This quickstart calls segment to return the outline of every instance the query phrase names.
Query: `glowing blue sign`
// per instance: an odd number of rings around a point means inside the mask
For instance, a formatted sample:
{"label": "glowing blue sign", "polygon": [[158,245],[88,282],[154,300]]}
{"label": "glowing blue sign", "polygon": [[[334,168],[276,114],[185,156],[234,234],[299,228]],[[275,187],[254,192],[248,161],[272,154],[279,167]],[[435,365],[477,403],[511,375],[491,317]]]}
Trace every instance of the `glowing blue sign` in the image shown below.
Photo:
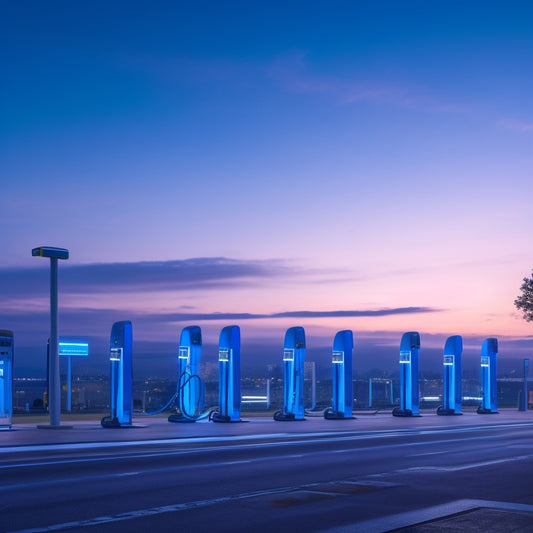
{"label": "glowing blue sign", "polygon": [[488,356],[481,356],[481,367],[489,367],[490,365],[490,357]]}
{"label": "glowing blue sign", "polygon": [[87,342],[76,342],[61,340],[59,340],[58,346],[59,356],[70,356],[87,357],[89,354],[89,346]]}
{"label": "glowing blue sign", "polygon": [[219,361],[225,362],[229,361],[230,350],[226,349],[219,349]]}
{"label": "glowing blue sign", "polygon": [[190,348],[187,346],[180,346],[179,349],[179,353],[178,358],[188,360],[190,356]]}

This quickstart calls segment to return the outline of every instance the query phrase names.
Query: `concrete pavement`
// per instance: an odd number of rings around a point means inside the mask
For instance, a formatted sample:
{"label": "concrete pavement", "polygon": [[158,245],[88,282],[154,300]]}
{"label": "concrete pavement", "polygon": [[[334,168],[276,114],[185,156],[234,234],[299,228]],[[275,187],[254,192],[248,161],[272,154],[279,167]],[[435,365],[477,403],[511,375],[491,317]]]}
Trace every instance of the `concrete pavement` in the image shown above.
{"label": "concrete pavement", "polygon": [[15,417],[12,430],[0,432],[0,448],[33,445],[46,445],[62,443],[126,442],[153,439],[213,439],[231,437],[263,437],[270,434],[282,434],[288,437],[299,434],[318,433],[326,436],[331,433],[362,431],[396,431],[404,429],[412,430],[417,428],[421,430],[438,427],[444,431],[449,428],[476,426],[491,426],[516,422],[533,421],[533,411],[521,412],[515,409],[502,409],[498,414],[488,415],[479,415],[473,410],[465,411],[462,416],[439,416],[433,411],[422,411],[422,416],[409,418],[393,417],[390,411],[377,411],[354,412],[355,418],[351,420],[326,420],[320,416],[307,416],[305,421],[285,422],[274,421],[271,415],[256,415],[247,417],[244,413],[242,423],[215,423],[204,420],[191,423],[171,423],[167,421],[168,415],[144,416],[134,416],[133,427],[114,429],[103,429],[98,415],[62,415],[61,423],[70,426],[70,429],[38,429],[37,425],[48,423],[48,417]]}

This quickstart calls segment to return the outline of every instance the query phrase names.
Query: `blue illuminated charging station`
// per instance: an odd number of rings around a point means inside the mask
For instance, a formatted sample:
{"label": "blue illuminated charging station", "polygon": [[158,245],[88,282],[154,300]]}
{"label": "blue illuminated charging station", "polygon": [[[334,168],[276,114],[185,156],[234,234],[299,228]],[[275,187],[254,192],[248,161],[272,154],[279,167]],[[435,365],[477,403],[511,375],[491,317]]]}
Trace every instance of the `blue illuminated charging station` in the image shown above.
{"label": "blue illuminated charging station", "polygon": [[462,376],[461,365],[461,359],[463,348],[462,336],[456,335],[448,338],[445,344],[443,359],[443,372],[444,404],[437,409],[437,415],[462,415],[462,387],[461,380]]}
{"label": "blue illuminated charging station", "polygon": [[482,402],[477,411],[480,414],[494,414],[498,413],[497,404],[497,366],[498,342],[496,338],[488,338],[483,343],[481,353],[481,376]]}
{"label": "blue illuminated charging station", "polygon": [[132,389],[133,368],[132,367],[132,323],[129,321],[121,321],[113,324],[111,332],[110,343],[110,402],[111,412],[109,417],[104,417],[101,422],[102,426],[106,428],[114,428],[127,427],[132,425],[133,404]]}
{"label": "blue illuminated charging station", "polygon": [[324,413],[324,418],[329,419],[352,419],[353,395],[352,372],[353,344],[353,332],[349,330],[344,330],[338,332],[335,336],[333,344],[332,358],[333,376],[333,403],[332,408],[327,409]]}
{"label": "blue illuminated charging station", "polygon": [[419,416],[419,393],[418,370],[418,363],[420,344],[420,337],[418,332],[407,332],[402,337],[400,347],[400,406],[393,409],[392,414],[396,416],[408,417],[413,416]]}
{"label": "blue illuminated charging station", "polygon": [[284,401],[283,410],[277,411],[274,415],[274,419],[278,421],[292,421],[305,420],[304,401],[304,372],[305,351],[306,347],[305,342],[305,332],[303,327],[293,327],[288,329],[285,336],[283,357],[284,371]]}
{"label": "blue illuminated charging station", "polygon": [[9,430],[12,426],[13,398],[13,367],[14,343],[13,332],[6,330],[0,330],[0,429]]}
{"label": "blue illuminated charging station", "polygon": [[219,339],[219,409],[211,414],[210,419],[215,422],[240,422],[240,407],[241,403],[240,386],[240,328],[237,326],[227,326],[221,331]]}
{"label": "blue illuminated charging station", "polygon": [[198,326],[188,326],[183,329],[180,336],[180,341],[178,353],[178,385],[179,413],[168,417],[169,422],[194,422],[200,418],[204,400],[204,385],[198,374],[198,367],[201,355],[202,341],[201,328]]}

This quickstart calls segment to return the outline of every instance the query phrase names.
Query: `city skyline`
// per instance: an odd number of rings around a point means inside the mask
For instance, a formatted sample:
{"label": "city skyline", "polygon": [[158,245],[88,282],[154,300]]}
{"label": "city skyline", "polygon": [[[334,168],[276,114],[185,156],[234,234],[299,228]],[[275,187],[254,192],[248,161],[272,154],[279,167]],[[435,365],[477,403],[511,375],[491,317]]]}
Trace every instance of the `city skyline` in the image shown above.
{"label": "city skyline", "polygon": [[[28,1],[2,7],[1,25],[5,51],[2,86],[1,165],[3,195],[0,327],[15,331],[16,355],[15,372],[43,374],[41,354],[48,335],[48,265],[31,257],[32,247],[47,245],[69,248],[71,258],[59,265],[60,335],[90,338],[96,354],[95,367],[102,368],[112,322],[132,319],[138,368],[172,372],[181,327],[199,323],[212,353],[222,326],[235,323],[243,329],[243,345],[258,365],[281,356],[283,334],[290,325],[305,326],[309,349],[324,352],[339,329],[355,332],[355,364],[395,367],[402,332],[421,332],[421,370],[428,349],[427,369],[437,368],[446,337],[463,334],[467,359],[478,357],[483,337],[498,337],[503,363],[518,367],[533,345],[531,327],[513,307],[523,277],[530,275],[533,264],[530,213],[533,126],[532,5],[525,1],[473,3],[425,2],[303,2],[170,4],[166,2],[94,2],[88,5]],[[243,350],[243,365],[255,365]]]}

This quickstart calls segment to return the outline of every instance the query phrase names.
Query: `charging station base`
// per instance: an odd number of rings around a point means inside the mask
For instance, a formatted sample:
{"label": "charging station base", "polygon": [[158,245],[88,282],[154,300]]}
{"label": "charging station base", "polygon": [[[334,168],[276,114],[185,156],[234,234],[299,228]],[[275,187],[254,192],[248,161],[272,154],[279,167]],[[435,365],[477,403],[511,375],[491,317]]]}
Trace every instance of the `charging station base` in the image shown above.
{"label": "charging station base", "polygon": [[455,410],[453,409],[443,409],[445,408],[441,406],[437,408],[436,414],[440,416],[460,416],[464,413],[459,412],[455,412]]}
{"label": "charging station base", "polygon": [[392,414],[393,416],[400,417],[419,417],[422,415],[418,414],[414,414],[411,410],[407,409],[403,409],[403,410],[397,407],[393,409]]}

